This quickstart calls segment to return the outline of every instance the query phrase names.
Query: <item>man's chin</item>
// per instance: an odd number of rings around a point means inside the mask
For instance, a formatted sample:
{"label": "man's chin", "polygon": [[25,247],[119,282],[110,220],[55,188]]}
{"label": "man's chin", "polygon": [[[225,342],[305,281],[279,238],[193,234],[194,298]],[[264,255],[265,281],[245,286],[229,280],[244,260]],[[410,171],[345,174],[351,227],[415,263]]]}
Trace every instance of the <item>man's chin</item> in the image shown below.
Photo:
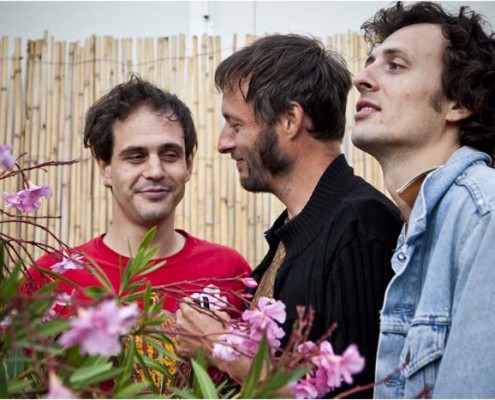
{"label": "man's chin", "polygon": [[269,192],[269,189],[261,182],[260,181],[249,178],[241,178],[240,181],[241,186],[247,191],[255,193],[258,193]]}

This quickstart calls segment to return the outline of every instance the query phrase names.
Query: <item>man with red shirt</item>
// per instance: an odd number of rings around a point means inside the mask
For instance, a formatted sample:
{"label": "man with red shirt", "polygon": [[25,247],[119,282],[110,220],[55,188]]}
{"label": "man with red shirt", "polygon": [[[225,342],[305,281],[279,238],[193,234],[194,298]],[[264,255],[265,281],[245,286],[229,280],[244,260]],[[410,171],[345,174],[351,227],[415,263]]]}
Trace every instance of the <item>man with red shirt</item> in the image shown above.
{"label": "man with red shirt", "polygon": [[[87,112],[84,134],[84,145],[89,147],[98,164],[103,182],[112,192],[112,221],[107,232],[73,249],[70,255],[65,253],[47,254],[36,262],[39,267],[51,270],[76,283],[83,289],[90,286],[101,286],[98,280],[84,264],[92,260],[105,272],[117,293],[121,282],[121,270],[136,253],[144,237],[153,228],[157,229],[150,246],[160,246],[152,262],[165,264],[145,276],[156,290],[156,295],[167,294],[164,306],[167,311],[175,312],[181,298],[202,290],[211,284],[219,287],[223,296],[238,310],[242,307],[241,298],[234,293],[242,294],[244,287],[238,277],[250,274],[250,269],[244,258],[232,249],[197,238],[182,230],[175,229],[175,209],[184,196],[185,185],[191,177],[194,154],[197,144],[196,131],[189,108],[174,95],[163,91],[150,83],[133,76],[129,82],[118,85],[94,104]],[[32,270],[33,279],[26,284],[39,286],[49,277]],[[70,295],[74,288],[69,283],[60,282],[57,289]]]}

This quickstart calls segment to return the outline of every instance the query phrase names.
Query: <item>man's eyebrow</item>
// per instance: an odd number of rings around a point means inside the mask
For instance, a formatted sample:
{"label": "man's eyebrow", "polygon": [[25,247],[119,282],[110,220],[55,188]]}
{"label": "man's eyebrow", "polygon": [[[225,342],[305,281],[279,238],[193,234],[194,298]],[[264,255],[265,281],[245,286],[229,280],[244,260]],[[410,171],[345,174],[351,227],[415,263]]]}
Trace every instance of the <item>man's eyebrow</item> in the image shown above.
{"label": "man's eyebrow", "polygon": [[365,67],[367,67],[375,61],[376,57],[373,55],[369,55],[365,61]]}
{"label": "man's eyebrow", "polygon": [[[143,146],[132,145],[125,148],[119,152],[119,156],[124,156],[135,153],[146,153],[150,150],[144,146]],[[179,144],[174,142],[168,142],[161,144],[159,147],[159,151],[176,150],[174,151],[182,152],[184,151],[183,147]]]}
{"label": "man's eyebrow", "polygon": [[168,142],[161,145],[160,144],[159,150],[161,151],[174,150],[181,153],[185,150],[184,149],[180,144],[173,142]]}
{"label": "man's eyebrow", "polygon": [[399,54],[400,55],[407,56],[408,54],[404,49],[398,48],[388,48],[384,50],[383,51],[384,55],[390,56]]}
{"label": "man's eyebrow", "polygon": [[124,156],[133,153],[142,152],[140,153],[145,152],[147,151],[145,147],[143,146],[138,146],[132,145],[134,146],[129,146],[123,149],[119,152],[119,156]]}
{"label": "man's eyebrow", "polygon": [[[382,55],[386,57],[390,57],[395,55],[399,55],[407,57],[408,56],[408,52],[403,49],[395,47],[390,47],[392,48],[387,48],[381,51]],[[365,67],[366,67],[373,63],[376,59],[376,53],[374,54],[370,54],[367,58],[365,62]]]}

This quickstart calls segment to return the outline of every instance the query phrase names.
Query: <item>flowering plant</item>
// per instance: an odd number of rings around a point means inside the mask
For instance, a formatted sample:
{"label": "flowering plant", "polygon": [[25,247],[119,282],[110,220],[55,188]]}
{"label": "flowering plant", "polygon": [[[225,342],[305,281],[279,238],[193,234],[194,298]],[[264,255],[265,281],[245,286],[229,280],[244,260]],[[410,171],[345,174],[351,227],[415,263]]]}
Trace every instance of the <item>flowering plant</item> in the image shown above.
{"label": "flowering plant", "polygon": [[[284,332],[280,325],[286,319],[285,304],[263,297],[250,308],[246,296],[242,297],[248,306],[239,320],[228,318],[228,328],[217,339],[211,351],[221,365],[244,356],[252,361],[249,375],[241,383],[233,376],[224,375],[221,380],[211,378],[202,352],[196,360],[183,360],[174,353],[174,339],[177,334],[171,315],[162,310],[168,288],[152,288],[145,276],[164,264],[151,262],[159,248],[149,246],[156,230],[152,229],[143,240],[137,252],[121,271],[121,287],[116,291],[103,271],[96,263],[88,262],[57,238],[58,248],[21,238],[14,238],[0,232],[0,398],[125,398],[148,397],[213,398],[224,397],[247,398],[276,396],[279,389],[286,387],[297,397],[321,397],[344,382],[352,384],[352,375],[360,372],[365,362],[353,344],[341,355],[335,354],[329,342],[323,339],[316,343],[306,340],[313,317],[301,309],[299,320],[285,348],[280,347]],[[53,194],[49,185],[37,185],[29,181],[27,173],[34,168],[70,164],[74,162],[50,162],[23,169],[17,164],[10,145],[0,146],[0,180],[20,175],[22,187],[16,194],[3,193],[5,207],[14,209],[18,214],[10,214],[0,207],[1,223],[28,224],[54,235],[36,222],[36,218],[25,214],[34,212]],[[210,285],[188,296],[194,306],[213,315],[230,306],[219,287]],[[46,251],[59,253],[60,261],[44,271],[36,267],[29,245]],[[82,288],[64,276],[68,270],[88,269],[101,285]],[[33,273],[42,274],[51,281],[33,291],[29,289]],[[59,291],[59,282],[69,283],[76,289],[71,293]],[[247,288],[256,286],[254,279],[239,277]],[[152,349],[147,354],[143,348]],[[84,296],[75,295],[79,290]]]}

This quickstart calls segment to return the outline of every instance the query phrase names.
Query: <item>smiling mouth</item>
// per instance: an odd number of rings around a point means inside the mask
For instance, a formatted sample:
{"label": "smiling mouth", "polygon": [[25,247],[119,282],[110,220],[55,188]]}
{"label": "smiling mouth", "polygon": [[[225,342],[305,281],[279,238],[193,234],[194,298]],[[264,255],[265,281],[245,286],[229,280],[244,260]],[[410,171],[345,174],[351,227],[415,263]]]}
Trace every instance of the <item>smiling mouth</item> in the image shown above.
{"label": "smiling mouth", "polygon": [[361,120],[381,111],[381,108],[370,102],[366,100],[359,100],[356,104],[356,112],[353,118],[357,121]]}
{"label": "smiling mouth", "polygon": [[156,198],[160,198],[166,196],[169,192],[170,194],[171,190],[167,188],[153,188],[155,189],[151,189],[139,190],[137,193],[145,197],[154,199]]}

